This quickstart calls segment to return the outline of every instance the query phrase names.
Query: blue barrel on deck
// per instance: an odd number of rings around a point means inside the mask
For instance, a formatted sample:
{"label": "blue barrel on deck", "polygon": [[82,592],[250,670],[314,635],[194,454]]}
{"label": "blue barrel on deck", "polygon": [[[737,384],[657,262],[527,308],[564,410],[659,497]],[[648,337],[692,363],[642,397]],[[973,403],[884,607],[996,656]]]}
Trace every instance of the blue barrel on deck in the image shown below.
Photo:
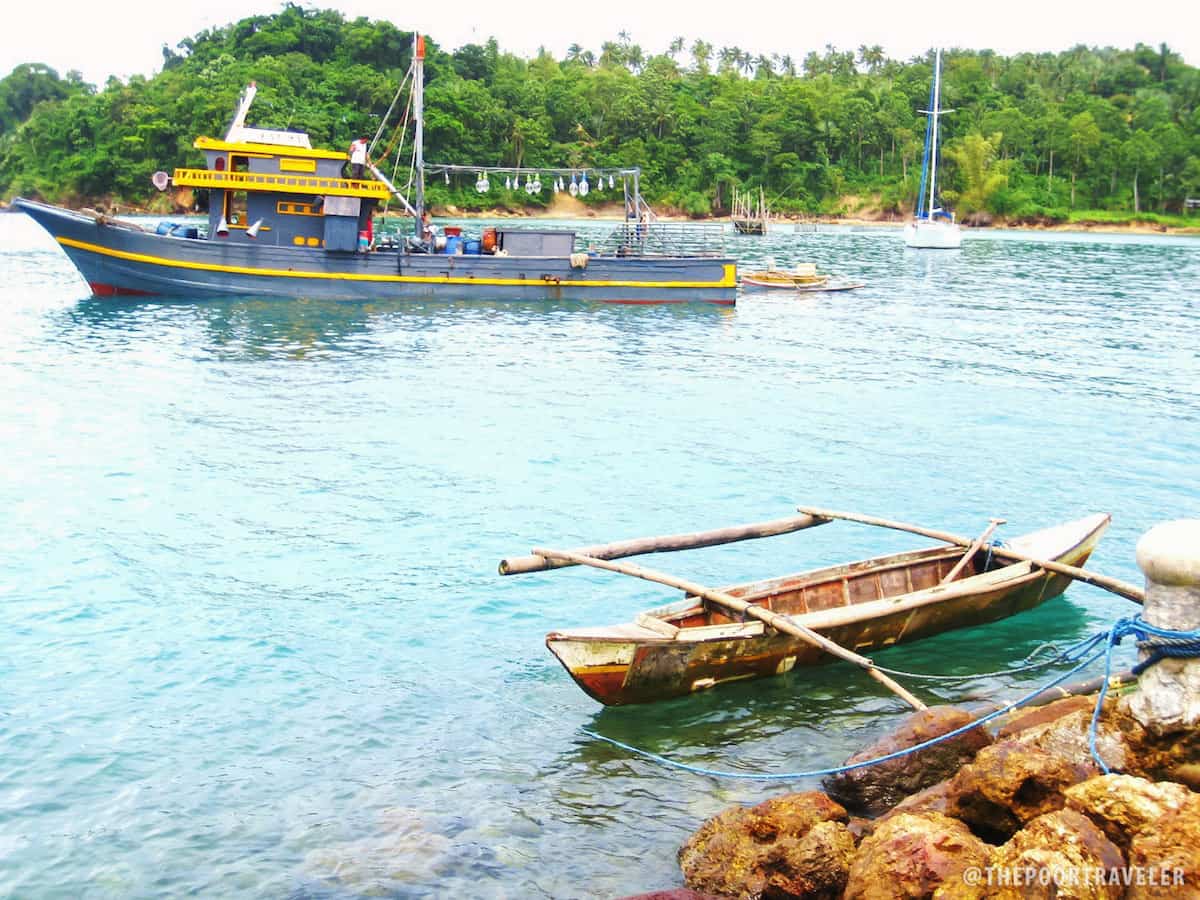
{"label": "blue barrel on deck", "polygon": [[462,241],[461,235],[447,234],[444,252],[448,255],[453,255],[459,252],[459,247]]}
{"label": "blue barrel on deck", "polygon": [[481,240],[477,239],[467,239],[463,242],[464,254],[477,255],[481,254]]}

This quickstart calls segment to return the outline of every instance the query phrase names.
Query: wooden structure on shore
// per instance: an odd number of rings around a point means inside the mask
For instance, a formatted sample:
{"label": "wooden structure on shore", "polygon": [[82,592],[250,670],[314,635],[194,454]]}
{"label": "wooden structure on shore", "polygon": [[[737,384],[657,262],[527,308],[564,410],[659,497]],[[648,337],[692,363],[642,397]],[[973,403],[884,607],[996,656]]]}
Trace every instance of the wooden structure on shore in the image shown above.
{"label": "wooden structure on shore", "polygon": [[[876,649],[953,629],[987,623],[1032,608],[1064,591],[1072,579],[1083,580],[1141,602],[1140,589],[1081,568],[1110,522],[1109,515],[1099,514],[1023,536],[1004,546],[987,543],[999,519],[975,539],[863,515],[803,507],[799,517],[711,531],[626,541],[571,550],[535,548],[530,556],[502,560],[499,572],[508,575],[584,564],[674,587],[686,593],[682,600],[641,613],[629,623],[552,631],[546,645],[586,693],[606,705],[648,702],[687,694],[725,682],[772,675],[836,658],[851,662],[917,709],[924,704],[856,651]],[[913,532],[945,542],[941,546],[717,589],[615,559],[628,556],[695,548],[786,533],[824,524],[836,518]]]}
{"label": "wooden structure on shore", "polygon": [[768,229],[769,211],[764,192],[761,186],[758,197],[754,197],[751,191],[743,193],[734,188],[732,202],[732,222],[735,229],[739,234],[758,235],[765,235]]}

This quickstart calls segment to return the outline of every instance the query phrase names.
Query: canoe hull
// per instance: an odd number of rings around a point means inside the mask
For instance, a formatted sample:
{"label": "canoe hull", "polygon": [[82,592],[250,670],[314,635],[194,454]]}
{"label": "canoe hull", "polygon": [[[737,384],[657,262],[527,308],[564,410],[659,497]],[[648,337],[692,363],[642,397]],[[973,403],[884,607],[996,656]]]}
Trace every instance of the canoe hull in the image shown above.
{"label": "canoe hull", "polygon": [[736,303],[736,263],[731,259],[715,257],[590,257],[587,267],[573,268],[568,257],[410,254],[390,250],[365,253],[332,253],[322,249],[215,241],[159,235],[109,224],[64,209],[19,199],[13,203],[41,224],[64,250],[96,296],[243,296],[304,298],[328,300],[422,300],[555,301],[625,303]]}
{"label": "canoe hull", "polygon": [[[681,696],[727,682],[782,674],[794,668],[828,663],[833,657],[797,638],[752,624],[739,627],[745,633],[722,637],[689,639],[685,628],[676,636],[633,637],[622,641],[554,631],[547,638],[547,646],[586,693],[606,706],[643,703]],[[898,598],[881,602],[902,608],[854,620],[852,606],[795,618],[842,646],[864,653],[957,629],[986,624],[1029,610],[1060,594],[1068,587],[1071,579],[1023,564],[1011,567],[1012,577],[975,590],[967,581],[920,592],[924,601],[908,607]],[[1109,520],[1103,522],[1055,560],[1080,567],[1088,559]],[[754,584],[728,590],[743,594],[754,594]],[[937,571],[946,572],[955,562],[950,555]]]}

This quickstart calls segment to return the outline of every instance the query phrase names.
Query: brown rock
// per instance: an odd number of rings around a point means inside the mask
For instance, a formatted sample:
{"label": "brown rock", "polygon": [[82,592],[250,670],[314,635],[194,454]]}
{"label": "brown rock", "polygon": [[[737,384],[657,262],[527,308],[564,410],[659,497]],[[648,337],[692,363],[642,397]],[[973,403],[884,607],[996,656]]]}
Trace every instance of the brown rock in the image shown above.
{"label": "brown rock", "polygon": [[1126,897],[1130,900],[1147,900],[1151,898],[1200,898],[1200,804],[1191,802],[1165,815],[1133,838],[1128,852],[1132,878]]}
{"label": "brown rock", "polygon": [[706,821],[679,851],[679,861],[687,887],[727,897],[783,897],[832,898],[840,895],[854,852],[854,839],[845,824],[849,818],[844,808],[821,792],[805,792],[774,798],[751,808],[733,807]]}
{"label": "brown rock", "polygon": [[1106,836],[1122,849],[1128,849],[1133,838],[1148,826],[1152,826],[1169,813],[1200,800],[1200,796],[1180,785],[1167,782],[1153,783],[1139,777],[1117,774],[1096,777],[1065,789],[1066,807],[1084,814],[1103,830]]}
{"label": "brown rock", "polygon": [[[875,816],[882,814],[905,798],[952,775],[964,764],[973,759],[978,751],[991,743],[991,736],[980,727],[923,750],[886,762],[827,777],[822,783],[829,794],[848,808]],[[911,713],[894,731],[847,759],[847,765],[884,756],[940,736],[970,723],[976,717],[959,707],[937,706]]]}
{"label": "brown rock", "polygon": [[926,812],[934,812],[946,814],[950,792],[951,778],[929,787],[905,799],[898,804],[881,819],[885,819],[901,812],[912,814],[920,814]]}
{"label": "brown rock", "polygon": [[1004,900],[1023,898],[1042,898],[1064,900],[1099,900],[1122,897],[1125,888],[1100,874],[1125,868],[1125,860],[1120,851],[1089,818],[1073,810],[1063,809],[1040,816],[1031,821],[1009,841],[992,853],[986,881],[982,884],[979,896]]}
{"label": "brown rock", "polygon": [[932,897],[941,885],[962,882],[962,873],[969,868],[981,869],[987,863],[989,848],[962,823],[938,813],[931,812],[918,815],[896,813],[878,825],[874,833],[864,839],[851,866],[844,900],[903,900]]}
{"label": "brown rock", "polygon": [[1002,740],[1019,734],[1027,730],[1049,724],[1069,714],[1083,710],[1090,712],[1094,709],[1096,699],[1094,695],[1079,695],[1059,699],[1043,706],[1021,711],[997,731],[997,738]]}
{"label": "brown rock", "polygon": [[1127,698],[1123,697],[1106,721],[1119,731],[1127,749],[1127,762],[1112,763],[1106,756],[1105,760],[1109,766],[1155,781],[1180,779],[1193,786],[1198,786],[1196,768],[1200,761],[1200,728],[1164,735],[1156,735],[1146,731],[1129,712]]}
{"label": "brown rock", "polygon": [[620,899],[622,900],[721,900],[714,895],[704,894],[685,888],[670,889],[629,896]]}
{"label": "brown rock", "polygon": [[1045,813],[1062,808],[1064,804],[1063,789],[1084,779],[1072,763],[1061,757],[1013,739],[987,747],[978,754],[974,762],[962,768],[948,786],[946,813],[967,823],[977,835],[997,843],[1010,837],[1025,823]]}
{"label": "brown rock", "polygon": [[[1094,706],[1068,713],[1049,722],[1026,729],[1015,739],[1071,762],[1081,781],[1101,773],[1091,754],[1089,735]],[[1130,756],[1129,748],[1119,729],[1111,720],[1114,704],[1106,704],[1105,712],[1097,729],[1097,749],[1107,765],[1114,769],[1124,769]]]}
{"label": "brown rock", "polygon": [[764,898],[834,898],[841,896],[856,849],[854,838],[847,826],[839,822],[827,821],[816,824],[801,839],[786,838],[778,842],[766,859],[763,868],[767,877],[762,892]]}
{"label": "brown rock", "polygon": [[1200,763],[1183,763],[1170,767],[1169,774],[1170,780],[1184,785],[1194,791],[1200,791]]}

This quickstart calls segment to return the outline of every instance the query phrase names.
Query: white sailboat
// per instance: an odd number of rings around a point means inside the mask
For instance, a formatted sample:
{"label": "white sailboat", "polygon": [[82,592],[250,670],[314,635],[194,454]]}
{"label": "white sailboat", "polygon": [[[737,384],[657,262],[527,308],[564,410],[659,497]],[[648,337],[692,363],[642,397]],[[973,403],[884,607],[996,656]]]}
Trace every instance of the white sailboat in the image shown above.
{"label": "white sailboat", "polygon": [[907,247],[929,249],[957,249],[961,247],[962,233],[951,212],[942,209],[936,205],[937,157],[939,117],[951,111],[940,109],[941,48],[935,54],[934,73],[930,96],[930,109],[922,111],[929,116],[922,167],[921,183],[914,218],[904,229],[904,239]]}

